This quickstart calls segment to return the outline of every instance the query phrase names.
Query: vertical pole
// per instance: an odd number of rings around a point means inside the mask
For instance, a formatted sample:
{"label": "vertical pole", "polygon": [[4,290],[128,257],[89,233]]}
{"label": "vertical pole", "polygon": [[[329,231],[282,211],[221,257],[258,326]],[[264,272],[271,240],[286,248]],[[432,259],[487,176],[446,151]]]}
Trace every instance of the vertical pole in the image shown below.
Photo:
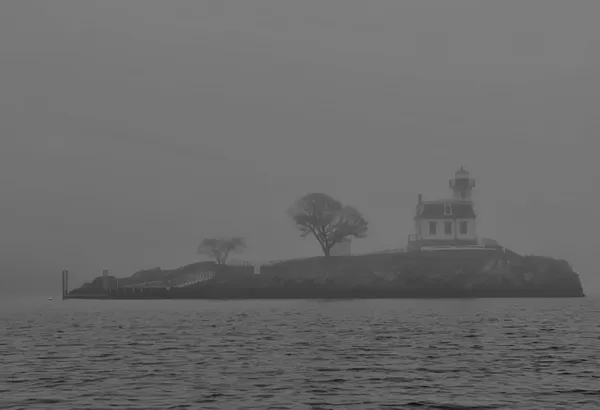
{"label": "vertical pole", "polygon": [[108,270],[107,269],[103,269],[102,272],[102,289],[105,291],[109,291],[108,272]]}
{"label": "vertical pole", "polygon": [[61,292],[63,301],[65,298],[65,269],[63,269],[61,273],[62,285]]}
{"label": "vertical pole", "polygon": [[68,295],[69,289],[68,280],[69,278],[68,269],[65,269],[65,291],[64,289],[65,295]]}

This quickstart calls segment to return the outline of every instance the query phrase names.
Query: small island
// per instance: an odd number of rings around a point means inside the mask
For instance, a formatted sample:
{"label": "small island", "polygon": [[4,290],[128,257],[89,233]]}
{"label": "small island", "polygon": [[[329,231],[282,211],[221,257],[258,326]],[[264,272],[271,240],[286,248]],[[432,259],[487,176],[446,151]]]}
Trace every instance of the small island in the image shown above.
{"label": "small island", "polygon": [[227,264],[230,253],[241,252],[246,246],[244,238],[206,238],[201,243],[197,252],[215,260],[195,263],[173,270],[152,269],[140,271],[128,277],[118,278],[104,274],[76,289],[68,291],[68,273],[63,271],[63,299],[150,299],[185,298],[208,299],[298,298],[461,298],[506,297],[584,297],[579,276],[566,261],[542,256],[522,256],[489,239],[477,236],[475,208],[471,196],[476,183],[462,166],[449,182],[452,197],[428,202],[419,194],[414,218],[415,232],[409,235],[407,245],[399,250],[359,255],[351,255],[351,238],[364,238],[368,231],[368,223],[356,208],[343,204],[323,193],[308,194],[297,200],[287,212],[302,236],[312,236],[317,240],[324,256],[258,264]]}

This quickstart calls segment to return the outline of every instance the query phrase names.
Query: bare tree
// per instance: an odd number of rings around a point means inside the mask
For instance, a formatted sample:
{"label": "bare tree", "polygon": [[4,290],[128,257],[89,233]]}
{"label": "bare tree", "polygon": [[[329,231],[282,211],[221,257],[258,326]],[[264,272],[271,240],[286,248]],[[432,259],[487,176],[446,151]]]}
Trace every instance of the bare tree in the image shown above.
{"label": "bare tree", "polygon": [[240,237],[234,237],[230,238],[205,238],[199,245],[197,253],[209,257],[214,258],[217,263],[224,266],[230,253],[242,252],[246,247],[244,239]]}
{"label": "bare tree", "polygon": [[303,238],[311,234],[317,239],[325,256],[330,256],[331,248],[345,238],[350,237],[365,238],[368,230],[368,223],[356,208],[349,206],[345,206],[325,193],[312,193],[304,196],[293,203],[288,212]]}

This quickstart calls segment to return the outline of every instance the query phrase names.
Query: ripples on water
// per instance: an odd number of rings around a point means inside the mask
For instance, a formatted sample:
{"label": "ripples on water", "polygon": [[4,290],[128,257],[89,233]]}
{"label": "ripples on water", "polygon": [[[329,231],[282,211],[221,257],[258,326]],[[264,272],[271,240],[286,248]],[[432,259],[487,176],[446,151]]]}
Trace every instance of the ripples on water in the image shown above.
{"label": "ripples on water", "polygon": [[459,300],[275,301],[46,301],[18,309],[4,301],[0,308],[0,408],[29,409],[356,409],[596,409],[600,408],[600,299],[508,300]]}

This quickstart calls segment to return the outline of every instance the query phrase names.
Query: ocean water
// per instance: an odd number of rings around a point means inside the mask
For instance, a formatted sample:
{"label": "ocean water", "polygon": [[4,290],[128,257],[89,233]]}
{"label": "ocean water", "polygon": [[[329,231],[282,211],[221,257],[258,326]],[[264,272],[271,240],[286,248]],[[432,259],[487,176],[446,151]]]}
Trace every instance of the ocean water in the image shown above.
{"label": "ocean water", "polygon": [[364,300],[332,301],[75,301],[29,299],[0,301],[0,409],[144,409],[596,409],[600,408],[600,299]]}

